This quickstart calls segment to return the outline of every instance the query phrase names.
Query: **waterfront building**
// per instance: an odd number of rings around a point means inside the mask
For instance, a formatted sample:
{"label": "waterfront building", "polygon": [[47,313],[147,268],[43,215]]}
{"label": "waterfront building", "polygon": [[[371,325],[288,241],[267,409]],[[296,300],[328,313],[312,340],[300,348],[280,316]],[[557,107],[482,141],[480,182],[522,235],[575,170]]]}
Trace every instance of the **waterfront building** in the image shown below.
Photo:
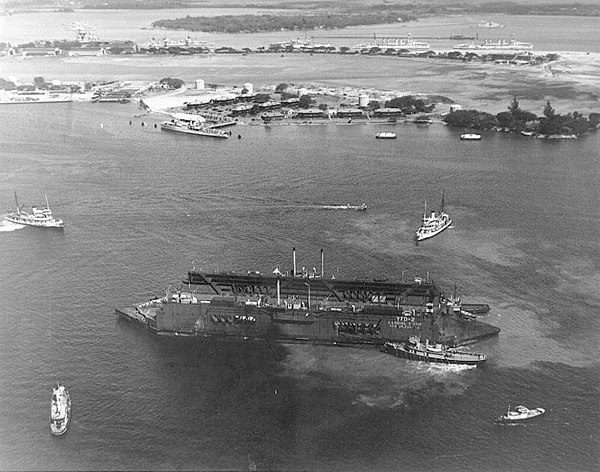
{"label": "waterfront building", "polygon": [[74,47],[68,51],[68,56],[101,56],[106,54],[106,49],[102,47],[89,47],[83,46],[81,47]]}
{"label": "waterfront building", "polygon": [[298,110],[295,115],[299,118],[321,118],[325,115],[324,114],[323,110],[319,109],[311,108],[313,109],[307,109]]}
{"label": "waterfront building", "polygon": [[56,56],[60,55],[62,51],[58,48],[54,47],[26,47],[18,49],[23,57],[41,56],[44,57]]}
{"label": "waterfront building", "polygon": [[378,118],[387,117],[395,117],[402,116],[403,114],[402,110],[397,108],[378,108],[380,109],[375,109],[373,112],[373,116]]}
{"label": "waterfront building", "polygon": [[348,108],[350,109],[341,109],[337,111],[337,116],[340,118],[364,118],[365,116],[362,110],[353,108]]}

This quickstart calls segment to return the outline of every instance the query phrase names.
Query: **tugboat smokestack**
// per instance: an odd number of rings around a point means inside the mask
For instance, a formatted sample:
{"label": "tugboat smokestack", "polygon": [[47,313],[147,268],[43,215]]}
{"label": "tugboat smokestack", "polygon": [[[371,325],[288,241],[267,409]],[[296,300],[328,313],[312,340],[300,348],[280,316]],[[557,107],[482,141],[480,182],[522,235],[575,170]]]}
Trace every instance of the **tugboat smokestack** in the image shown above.
{"label": "tugboat smokestack", "polygon": [[324,278],[324,252],[322,248],[321,251],[321,278]]}
{"label": "tugboat smokestack", "polygon": [[296,270],[296,255],[295,246],[293,249],[293,276],[295,277],[297,273]]}

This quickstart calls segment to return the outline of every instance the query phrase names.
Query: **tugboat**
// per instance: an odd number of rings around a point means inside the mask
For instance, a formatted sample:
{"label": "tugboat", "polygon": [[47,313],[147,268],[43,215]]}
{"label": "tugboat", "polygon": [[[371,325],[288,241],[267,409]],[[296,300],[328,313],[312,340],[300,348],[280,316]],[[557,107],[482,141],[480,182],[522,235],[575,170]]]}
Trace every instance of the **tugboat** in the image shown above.
{"label": "tugboat", "polygon": [[406,343],[385,342],[383,352],[389,353],[393,355],[411,360],[415,360],[436,363],[467,365],[481,365],[487,361],[487,356],[484,354],[473,353],[460,350],[438,343],[430,344],[427,340],[423,343],[420,338],[412,335]]}
{"label": "tugboat", "polygon": [[23,211],[19,206],[16,193],[15,191],[15,198],[17,211],[4,216],[6,220],[16,224],[50,228],[63,228],[64,224],[62,220],[53,216],[48,203],[47,195],[45,196],[46,200],[46,208],[41,210],[35,207],[32,207],[32,212],[30,213]]}
{"label": "tugboat", "polygon": [[527,407],[520,405],[513,410],[512,411],[509,404],[506,413],[496,418],[495,423],[500,424],[513,424],[520,423],[527,420],[537,417],[545,413],[545,409],[539,407],[532,409],[528,409]]}
{"label": "tugboat", "polygon": [[417,243],[422,240],[430,238],[440,233],[451,225],[452,221],[449,216],[449,215],[444,212],[444,195],[443,193],[440,213],[438,216],[435,211],[431,212],[430,216],[427,216],[427,208],[425,203],[425,209],[421,226],[417,231],[414,238]]}
{"label": "tugboat", "polygon": [[71,415],[71,401],[70,396],[65,386],[61,385],[57,382],[57,387],[53,389],[51,402],[50,427],[51,434],[58,436],[66,433]]}

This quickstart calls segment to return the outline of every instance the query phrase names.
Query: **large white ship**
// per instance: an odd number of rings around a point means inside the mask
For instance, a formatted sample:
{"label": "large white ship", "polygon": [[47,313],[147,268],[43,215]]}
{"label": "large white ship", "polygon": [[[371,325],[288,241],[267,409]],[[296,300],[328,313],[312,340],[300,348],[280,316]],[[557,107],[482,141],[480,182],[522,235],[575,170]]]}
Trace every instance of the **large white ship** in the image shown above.
{"label": "large white ship", "polygon": [[406,38],[386,38],[378,42],[359,44],[353,47],[354,50],[359,50],[368,49],[376,47],[386,50],[388,49],[397,50],[407,49],[410,50],[426,50],[430,49],[430,43],[414,40],[413,41],[410,32]]}
{"label": "large white ship", "polygon": [[508,42],[505,38],[495,39],[487,39],[482,43],[463,43],[454,46],[454,49],[464,49],[487,50],[529,50],[533,49],[533,44],[529,42],[523,42],[515,40],[514,35]]}
{"label": "large white ship", "polygon": [[44,103],[64,103],[73,101],[73,97],[72,94],[66,93],[55,93],[44,91],[39,91],[8,92],[0,92],[0,104],[21,104]]}

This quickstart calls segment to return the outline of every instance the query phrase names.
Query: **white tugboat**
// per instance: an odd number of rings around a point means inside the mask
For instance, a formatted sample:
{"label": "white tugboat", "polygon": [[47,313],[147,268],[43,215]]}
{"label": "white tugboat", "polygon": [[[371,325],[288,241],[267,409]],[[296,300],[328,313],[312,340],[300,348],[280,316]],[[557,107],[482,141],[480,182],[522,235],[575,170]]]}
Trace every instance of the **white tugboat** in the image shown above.
{"label": "white tugboat", "polygon": [[438,214],[433,210],[428,217],[426,205],[425,203],[425,209],[421,226],[414,235],[415,243],[432,237],[440,233],[451,225],[452,221],[448,214],[444,213],[444,195],[443,193],[440,213]]}
{"label": "white tugboat", "polygon": [[51,402],[50,423],[50,430],[52,434],[58,436],[64,434],[67,430],[71,415],[71,401],[70,396],[65,386],[58,384],[53,390]]}
{"label": "white tugboat", "polygon": [[31,213],[22,210],[18,203],[16,192],[15,193],[15,198],[17,211],[4,216],[6,220],[16,224],[50,228],[63,228],[65,223],[59,218],[55,218],[52,214],[52,212],[49,207],[47,196],[46,197],[46,209],[39,209],[33,206]]}
{"label": "white tugboat", "polygon": [[483,354],[471,352],[449,347],[439,343],[422,342],[421,339],[415,336],[411,336],[407,342],[401,343],[385,342],[383,351],[405,359],[435,363],[466,365],[481,365],[487,361],[487,356]]}

